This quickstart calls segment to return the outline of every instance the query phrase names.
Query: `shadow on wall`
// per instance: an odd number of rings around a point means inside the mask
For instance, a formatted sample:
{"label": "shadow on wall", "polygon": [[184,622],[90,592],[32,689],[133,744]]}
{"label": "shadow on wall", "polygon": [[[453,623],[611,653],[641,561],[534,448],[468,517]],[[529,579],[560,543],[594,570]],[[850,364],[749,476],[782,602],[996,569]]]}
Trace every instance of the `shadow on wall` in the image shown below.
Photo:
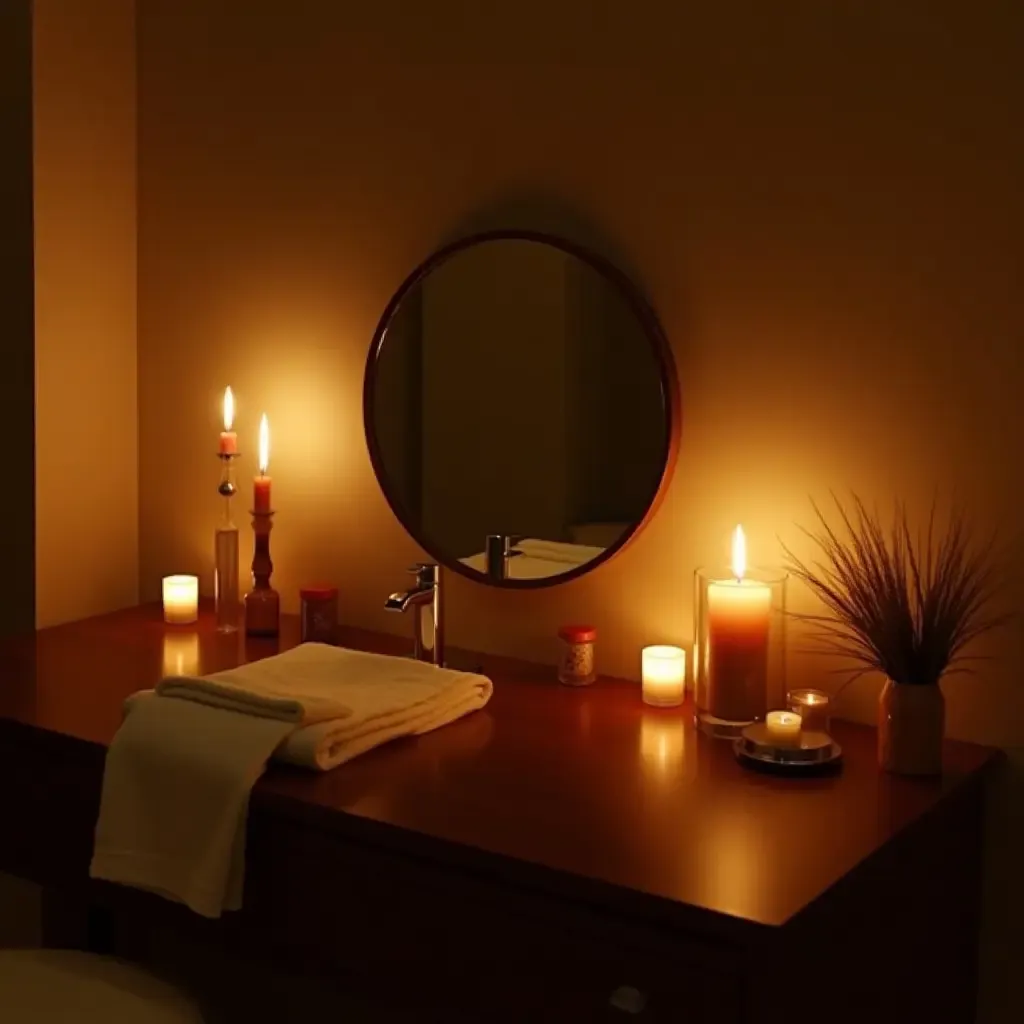
{"label": "shadow on wall", "polygon": [[451,230],[439,240],[439,246],[451,243],[469,235],[498,230],[518,230],[535,231],[561,237],[601,256],[627,276],[652,309],[656,309],[637,266],[626,251],[589,214],[578,208],[570,201],[546,191],[524,189],[497,196],[457,221]]}

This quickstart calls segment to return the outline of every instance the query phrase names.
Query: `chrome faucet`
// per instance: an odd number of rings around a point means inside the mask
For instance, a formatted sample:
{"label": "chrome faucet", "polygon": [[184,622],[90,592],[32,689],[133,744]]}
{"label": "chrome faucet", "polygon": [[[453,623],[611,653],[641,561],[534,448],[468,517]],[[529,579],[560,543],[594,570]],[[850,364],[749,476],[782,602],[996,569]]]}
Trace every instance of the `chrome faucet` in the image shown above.
{"label": "chrome faucet", "polygon": [[[403,613],[411,609],[414,613],[414,638],[413,657],[418,660],[430,662],[438,666],[444,666],[444,618],[443,595],[440,566],[432,563],[419,563],[408,571],[416,577],[416,587],[405,592],[397,592],[390,595],[385,604],[386,609]],[[429,608],[431,615],[431,625],[429,631],[424,630],[423,616]]]}
{"label": "chrome faucet", "polygon": [[523,538],[514,535],[494,534],[486,536],[486,573],[489,578],[495,580],[503,580],[508,577],[509,559],[523,553],[513,547]]}

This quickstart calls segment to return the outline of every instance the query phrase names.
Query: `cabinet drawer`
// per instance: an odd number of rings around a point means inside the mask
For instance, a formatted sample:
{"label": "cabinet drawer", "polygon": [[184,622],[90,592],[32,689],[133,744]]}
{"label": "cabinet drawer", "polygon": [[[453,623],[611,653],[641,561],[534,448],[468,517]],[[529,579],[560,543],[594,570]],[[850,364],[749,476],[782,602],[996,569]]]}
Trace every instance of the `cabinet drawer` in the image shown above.
{"label": "cabinet drawer", "polygon": [[247,926],[272,939],[302,944],[310,961],[371,991],[386,994],[400,987],[418,1007],[439,1007],[439,1019],[537,1024],[627,1020],[704,1024],[738,1024],[740,1017],[740,973],[726,953],[690,938],[639,927],[591,908],[393,853],[343,841],[278,821],[276,828],[253,828],[246,888]]}
{"label": "cabinet drawer", "polygon": [[0,727],[0,787],[5,825],[0,832],[0,869],[42,885],[62,885],[85,879],[91,854],[93,833],[98,813],[104,750],[76,740],[7,723]]}

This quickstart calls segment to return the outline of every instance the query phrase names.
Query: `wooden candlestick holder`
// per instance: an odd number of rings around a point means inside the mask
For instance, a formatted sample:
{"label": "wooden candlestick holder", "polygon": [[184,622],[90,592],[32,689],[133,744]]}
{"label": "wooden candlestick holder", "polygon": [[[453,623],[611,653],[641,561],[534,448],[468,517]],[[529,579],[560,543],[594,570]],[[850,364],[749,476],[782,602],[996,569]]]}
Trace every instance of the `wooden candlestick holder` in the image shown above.
{"label": "wooden candlestick holder", "polygon": [[274,511],[253,511],[251,511],[254,534],[254,550],[252,566],[253,587],[245,597],[245,628],[247,636],[262,637],[275,637],[279,635],[280,603],[278,592],[269,584],[273,569],[269,541]]}

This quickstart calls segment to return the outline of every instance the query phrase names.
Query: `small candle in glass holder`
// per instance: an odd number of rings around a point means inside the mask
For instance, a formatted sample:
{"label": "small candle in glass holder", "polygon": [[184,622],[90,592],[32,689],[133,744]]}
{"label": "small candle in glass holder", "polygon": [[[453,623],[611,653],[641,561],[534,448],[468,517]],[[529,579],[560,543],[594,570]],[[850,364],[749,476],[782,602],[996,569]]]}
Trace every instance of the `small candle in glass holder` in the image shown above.
{"label": "small candle in glass holder", "polygon": [[766,715],[765,724],[768,742],[774,746],[790,748],[799,746],[801,741],[802,720],[800,715],[791,711],[771,711]]}
{"label": "small candle in glass holder", "polygon": [[663,645],[648,646],[642,650],[642,698],[644,703],[657,707],[674,707],[683,703],[685,687],[686,661],[685,651],[678,647]]}
{"label": "small candle in glass holder", "polygon": [[813,689],[799,689],[790,692],[788,700],[789,709],[802,717],[802,726],[805,731],[814,731],[828,733],[830,722],[830,700],[828,694],[822,691]]}
{"label": "small candle in glass holder", "polygon": [[164,621],[169,624],[188,624],[196,622],[198,617],[198,580],[196,576],[188,575],[174,575],[163,578],[162,589]]}

